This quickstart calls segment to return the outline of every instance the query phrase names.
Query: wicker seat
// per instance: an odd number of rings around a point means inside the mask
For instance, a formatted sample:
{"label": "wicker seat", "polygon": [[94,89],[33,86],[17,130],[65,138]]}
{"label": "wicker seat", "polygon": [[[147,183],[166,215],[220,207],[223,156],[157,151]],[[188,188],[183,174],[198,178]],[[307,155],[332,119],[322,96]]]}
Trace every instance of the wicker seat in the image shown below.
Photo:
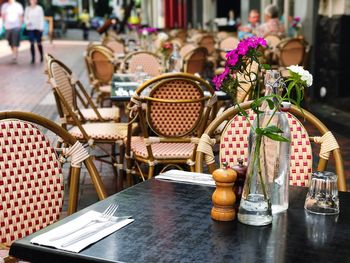
{"label": "wicker seat", "polygon": [[145,51],[139,51],[128,54],[124,59],[121,68],[123,72],[131,73],[135,73],[137,70],[138,65],[143,67],[143,71],[147,73],[149,76],[154,77],[160,75],[163,70],[162,68],[161,59],[155,54],[151,52]]}
{"label": "wicker seat", "polygon": [[[1,229],[0,238],[0,243],[10,246],[13,241],[24,237],[58,220],[62,209],[65,185],[61,163],[62,157],[66,158],[70,155],[72,159],[70,169],[64,169],[70,171],[69,194],[68,214],[72,214],[77,209],[80,166],[83,161],[96,188],[99,199],[105,199],[107,195],[103,184],[91,157],[81,144],[65,130],[50,120],[28,112],[13,112],[0,112],[0,149],[1,153],[0,162],[1,171],[0,176],[0,195],[2,199],[0,206]],[[51,145],[60,138],[68,148],[63,149],[56,149]]]}
{"label": "wicker seat", "polygon": [[[241,116],[237,115],[238,111],[238,107],[231,107],[213,121],[208,127],[204,133],[198,146],[196,161],[196,172],[203,172],[203,161],[205,160],[210,173],[214,171],[216,166],[212,149],[210,145],[214,145],[217,140],[215,138],[215,132],[221,123],[229,119],[221,135],[220,141],[220,154],[219,159],[220,163],[227,162],[231,166],[238,163],[238,158],[243,158],[247,163],[248,147],[247,141],[250,128],[247,121]],[[328,130],[315,116],[303,109],[303,112],[293,106],[288,114],[288,119],[291,131],[291,137],[290,182],[291,185],[306,186],[311,178],[312,166],[312,154],[310,142],[322,141],[327,137],[334,141],[336,141]],[[343,162],[339,148],[329,149],[328,155],[332,151],[335,161],[335,166],[338,177],[338,184],[339,190],[344,191],[346,190]],[[299,120],[294,116],[298,116],[304,118],[318,130],[323,139],[320,140],[315,137],[309,137],[307,132]],[[320,158],[318,164],[317,170],[322,171],[326,170],[327,160],[327,152],[324,152],[321,144]],[[252,102],[246,102],[241,104],[241,108],[248,110]],[[254,118],[252,115],[250,118]]]}
{"label": "wicker seat", "polygon": [[[62,127],[66,129],[80,141],[87,143],[91,146],[96,145],[110,157],[111,161],[100,159],[102,161],[109,163],[113,165],[113,170],[118,177],[117,191],[122,188],[122,177],[118,175],[118,168],[122,168],[124,160],[124,148],[123,141],[126,137],[127,124],[123,123],[107,122],[103,122],[87,123],[82,120],[82,114],[74,108],[74,91],[75,93],[74,85],[70,85],[71,82],[66,70],[60,62],[54,59],[50,59],[48,62],[48,71],[50,82],[52,86],[58,110],[61,120]],[[119,162],[116,161],[115,156],[116,154],[115,149],[118,144],[119,148],[119,153],[120,155]],[[111,151],[107,151],[104,147],[100,147],[101,144],[109,144],[111,147]],[[133,129],[136,128],[134,124]]]}
{"label": "wicker seat", "polygon": [[[58,85],[61,91],[65,96],[70,106],[78,115],[80,120],[84,123],[88,121],[96,121],[100,122],[107,121],[111,121],[120,122],[120,108],[97,108],[91,98],[88,94],[80,81],[75,79],[71,70],[64,64],[60,61],[55,59],[53,56],[49,55],[46,59],[48,65],[51,63],[51,67],[55,70],[52,71],[54,75],[55,84]],[[62,120],[69,124],[75,123],[72,117],[61,105],[61,109],[63,113]]]}
{"label": "wicker seat", "polygon": [[[187,164],[193,172],[194,166],[196,143],[207,123],[212,117],[212,112],[216,110],[216,97],[214,91],[210,85],[202,79],[190,74],[178,73],[172,74],[165,74],[150,80],[141,85],[136,91],[131,101],[130,105],[131,112],[129,126],[138,119],[141,127],[141,136],[133,137],[129,131],[126,145],[127,171],[129,178],[132,173],[136,173],[144,179],[153,177],[155,165],[165,165],[164,170],[170,165]],[[141,166],[143,164],[149,167],[146,176]],[[210,96],[204,95],[203,88],[209,91]],[[151,88],[149,95],[144,94],[145,90]],[[146,104],[146,110],[141,106]]]}
{"label": "wicker seat", "polygon": [[125,52],[125,46],[123,42],[119,40],[115,39],[111,37],[105,37],[102,42],[102,46],[103,45],[113,50],[113,53],[118,55],[119,54],[124,54]]}

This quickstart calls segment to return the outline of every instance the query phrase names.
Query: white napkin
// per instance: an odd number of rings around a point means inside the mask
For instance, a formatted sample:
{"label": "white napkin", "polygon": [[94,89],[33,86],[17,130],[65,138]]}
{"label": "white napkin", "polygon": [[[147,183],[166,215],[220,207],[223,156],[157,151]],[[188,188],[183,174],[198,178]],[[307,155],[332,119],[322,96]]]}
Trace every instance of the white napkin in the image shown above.
{"label": "white napkin", "polygon": [[[215,94],[218,96],[224,96],[228,94],[223,91],[218,90],[220,91],[215,91]],[[210,94],[210,92],[208,91],[204,91],[204,95],[209,96]]]}
{"label": "white napkin", "polygon": [[168,180],[180,182],[190,183],[204,185],[211,186],[215,186],[215,182],[212,176],[213,175],[201,173],[190,172],[179,170],[170,170],[155,177],[157,179]]}
{"label": "white napkin", "polygon": [[[94,211],[90,211],[86,213],[75,219],[47,232],[32,239],[30,242],[35,244],[53,247],[64,250],[78,253],[79,252],[90,244],[94,243],[134,221],[134,219],[125,219],[120,221],[99,223],[91,225],[85,228],[60,239],[52,241],[53,238],[63,235],[81,227],[82,225],[86,224],[92,220],[101,216],[101,213]],[[96,233],[79,241],[67,246],[63,245],[82,235],[91,233],[95,230],[99,230]],[[115,217],[111,220],[118,220]]]}

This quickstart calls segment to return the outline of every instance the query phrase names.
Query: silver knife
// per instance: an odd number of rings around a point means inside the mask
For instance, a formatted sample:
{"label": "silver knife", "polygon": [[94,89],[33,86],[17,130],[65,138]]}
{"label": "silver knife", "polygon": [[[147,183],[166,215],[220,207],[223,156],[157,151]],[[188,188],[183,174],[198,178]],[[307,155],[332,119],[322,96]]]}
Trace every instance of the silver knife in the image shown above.
{"label": "silver knife", "polygon": [[132,217],[130,216],[126,216],[124,217],[119,217],[115,219],[109,221],[103,224],[98,227],[83,234],[69,240],[62,244],[61,247],[67,247],[73,244],[92,236],[99,232],[99,231],[108,227],[118,222],[124,221]]}

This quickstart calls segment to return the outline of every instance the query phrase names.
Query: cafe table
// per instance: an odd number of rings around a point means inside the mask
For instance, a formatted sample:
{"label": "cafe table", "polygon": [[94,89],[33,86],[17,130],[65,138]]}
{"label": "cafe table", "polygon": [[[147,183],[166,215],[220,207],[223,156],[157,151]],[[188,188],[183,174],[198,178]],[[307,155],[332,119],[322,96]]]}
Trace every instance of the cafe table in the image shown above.
{"label": "cafe table", "polygon": [[[326,216],[310,214],[303,209],[307,188],[297,187],[290,187],[290,201],[288,211],[273,216],[273,222],[270,226],[258,227],[244,225],[236,220],[231,222],[218,222],[211,219],[210,214],[212,206],[211,197],[215,188],[211,187],[150,179],[127,189],[94,204],[44,229],[13,243],[10,250],[10,255],[34,262],[190,262],[342,262],[350,262],[350,209],[348,204],[350,200],[350,193],[339,192],[341,214],[334,216]],[[93,244],[78,253],[72,253],[48,247],[31,244],[30,240],[34,237],[59,226],[91,210],[102,212],[110,203],[120,204],[116,215],[132,215],[135,220],[130,224]]]}
{"label": "cafe table", "polygon": [[[134,74],[115,74],[115,75],[112,80],[112,88],[111,95],[110,99],[115,102],[129,102],[136,89],[137,89],[139,85],[135,82],[132,80],[136,78],[135,77]],[[226,93],[222,91],[215,91],[215,93],[220,101],[230,100],[230,96]],[[203,93],[206,95],[210,95],[210,93],[206,91]]]}

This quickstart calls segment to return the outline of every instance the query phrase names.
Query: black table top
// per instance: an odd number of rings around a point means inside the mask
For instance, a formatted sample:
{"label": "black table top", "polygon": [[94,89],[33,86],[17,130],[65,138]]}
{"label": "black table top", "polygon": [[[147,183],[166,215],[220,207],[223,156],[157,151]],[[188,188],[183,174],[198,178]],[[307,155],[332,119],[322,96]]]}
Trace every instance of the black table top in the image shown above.
{"label": "black table top", "polygon": [[[273,225],[261,227],[247,226],[236,221],[230,222],[217,222],[211,219],[210,212],[212,206],[211,197],[215,188],[202,186],[160,181],[153,179],[125,190],[93,205],[44,229],[13,244],[10,251],[11,255],[35,262],[156,262],[333,262],[350,262],[350,208],[345,204],[350,202],[350,193],[339,193],[341,213],[337,216],[324,216],[308,214],[303,208],[307,189],[299,187],[290,187],[290,206],[288,211],[273,217]],[[30,244],[30,239],[70,220],[91,209],[103,211],[110,202],[119,203],[118,215],[132,215],[135,221],[131,224],[90,246],[78,253],[72,253],[46,247]]]}

